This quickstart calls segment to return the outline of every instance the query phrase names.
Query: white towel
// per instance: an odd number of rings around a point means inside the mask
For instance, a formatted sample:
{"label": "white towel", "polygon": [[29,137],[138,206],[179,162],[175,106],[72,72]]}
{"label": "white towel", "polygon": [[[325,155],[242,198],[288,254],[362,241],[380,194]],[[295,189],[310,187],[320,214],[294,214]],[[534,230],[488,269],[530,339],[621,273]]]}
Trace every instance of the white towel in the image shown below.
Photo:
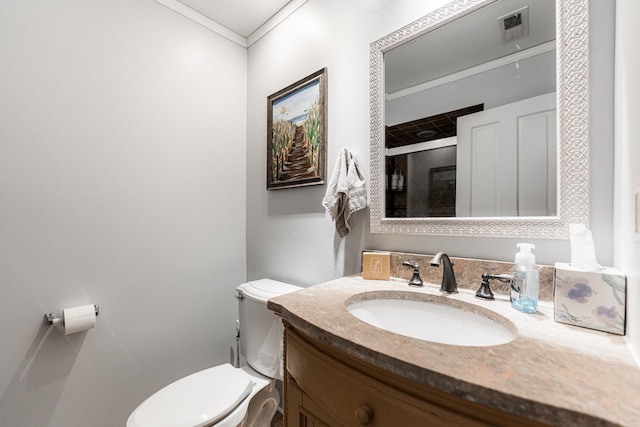
{"label": "white towel", "polygon": [[367,203],[367,198],[364,175],[361,171],[357,158],[345,147],[340,152],[337,160],[322,203],[325,208],[335,222],[336,230],[340,237],[344,237],[350,233],[351,228],[349,222],[351,214],[366,207]]}

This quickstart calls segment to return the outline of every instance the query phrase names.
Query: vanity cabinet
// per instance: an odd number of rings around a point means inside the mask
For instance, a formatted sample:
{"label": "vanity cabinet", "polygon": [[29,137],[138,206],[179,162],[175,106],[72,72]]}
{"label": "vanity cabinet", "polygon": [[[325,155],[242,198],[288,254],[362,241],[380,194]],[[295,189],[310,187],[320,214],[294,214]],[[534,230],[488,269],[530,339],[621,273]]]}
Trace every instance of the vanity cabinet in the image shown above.
{"label": "vanity cabinet", "polygon": [[540,424],[516,417],[410,381],[357,359],[309,336],[285,322],[285,336],[284,418],[286,427],[337,426],[487,426],[492,425],[515,426],[539,426]]}

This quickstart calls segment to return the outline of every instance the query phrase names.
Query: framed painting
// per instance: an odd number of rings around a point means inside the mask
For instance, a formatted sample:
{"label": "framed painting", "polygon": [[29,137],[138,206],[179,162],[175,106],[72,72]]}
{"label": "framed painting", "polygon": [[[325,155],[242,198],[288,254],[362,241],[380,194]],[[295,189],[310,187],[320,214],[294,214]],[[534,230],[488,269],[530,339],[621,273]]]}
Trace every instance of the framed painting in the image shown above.
{"label": "framed painting", "polygon": [[324,68],[269,96],[267,106],[267,190],[324,184],[326,173],[327,84],[327,69]]}
{"label": "framed painting", "polygon": [[430,168],[429,199],[429,217],[456,217],[456,211],[455,207],[456,199],[456,165],[451,166]]}

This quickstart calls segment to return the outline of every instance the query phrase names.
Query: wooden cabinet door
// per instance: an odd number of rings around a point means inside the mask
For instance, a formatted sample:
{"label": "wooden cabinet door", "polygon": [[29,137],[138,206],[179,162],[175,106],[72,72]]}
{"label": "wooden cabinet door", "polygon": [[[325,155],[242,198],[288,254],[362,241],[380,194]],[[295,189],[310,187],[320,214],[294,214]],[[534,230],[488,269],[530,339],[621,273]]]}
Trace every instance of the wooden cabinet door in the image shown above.
{"label": "wooden cabinet door", "polygon": [[288,427],[327,425],[334,427],[343,426],[348,427],[431,426],[462,426],[471,427],[488,425],[474,419],[423,400],[390,386],[357,370],[345,365],[316,349],[299,336],[289,330],[286,336],[286,361],[288,382],[287,387],[288,394],[297,393],[296,401],[297,407],[293,408],[293,399],[288,400]]}
{"label": "wooden cabinet door", "polygon": [[339,423],[332,418],[330,414],[325,411],[307,395],[302,391],[291,377],[287,374],[287,399],[285,419],[285,426],[290,427],[329,427],[339,425]]}

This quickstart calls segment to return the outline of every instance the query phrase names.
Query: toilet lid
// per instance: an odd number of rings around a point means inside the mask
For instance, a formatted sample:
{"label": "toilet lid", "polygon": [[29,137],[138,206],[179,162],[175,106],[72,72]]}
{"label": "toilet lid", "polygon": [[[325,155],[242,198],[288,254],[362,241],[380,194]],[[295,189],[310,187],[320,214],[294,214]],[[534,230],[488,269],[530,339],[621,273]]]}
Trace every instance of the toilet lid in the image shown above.
{"label": "toilet lid", "polygon": [[224,364],[201,371],[181,379],[156,392],[136,408],[129,418],[126,427],[196,427],[207,426],[223,418],[233,410],[236,406],[250,394],[253,384],[246,374],[229,364]]}
{"label": "toilet lid", "polygon": [[266,302],[271,298],[289,293],[302,289],[301,287],[270,279],[260,279],[241,284],[237,288],[243,291],[243,295],[259,302]]}

